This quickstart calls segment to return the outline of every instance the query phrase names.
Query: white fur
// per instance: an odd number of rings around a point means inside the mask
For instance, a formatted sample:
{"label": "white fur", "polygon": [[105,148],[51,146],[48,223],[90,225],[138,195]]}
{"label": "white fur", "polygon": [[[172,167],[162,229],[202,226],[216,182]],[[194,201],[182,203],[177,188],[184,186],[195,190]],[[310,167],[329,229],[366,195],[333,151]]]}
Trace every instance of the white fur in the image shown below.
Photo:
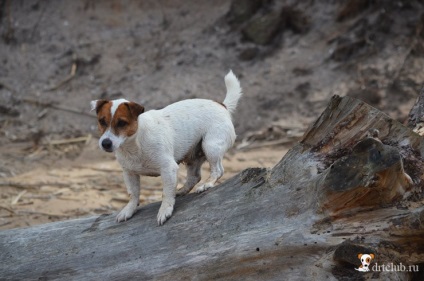
{"label": "white fur", "polygon": [[118,100],[114,100],[112,101],[111,112],[111,116],[115,116],[114,115],[119,105],[126,102],[130,102],[128,100],[124,99],[116,99]]}
{"label": "white fur", "polygon": [[95,110],[97,106],[97,101],[99,100],[94,100],[90,102],[91,111]]}
{"label": "white fur", "polygon": [[[160,110],[150,110],[138,116],[138,129],[136,134],[123,140],[115,151],[118,160],[124,171],[125,184],[131,197],[130,201],[117,217],[117,221],[123,221],[129,219],[136,210],[140,188],[139,175],[156,176],[161,176],[163,183],[163,200],[157,218],[158,224],[162,225],[172,214],[175,201],[177,183],[178,163],[190,155],[188,163],[187,183],[179,190],[178,195],[183,195],[189,192],[200,180],[200,167],[206,159],[210,163],[211,173],[207,181],[196,189],[199,193],[215,185],[216,181],[223,175],[224,170],[222,164],[222,160],[226,151],[233,145],[236,137],[230,113],[234,111],[241,94],[241,89],[238,80],[231,71],[225,78],[227,93],[224,103],[227,108],[217,102],[204,99],[190,99],[174,103]],[[196,151],[200,142],[204,156],[200,158]]]}
{"label": "white fur", "polygon": [[103,140],[108,139],[110,139],[112,142],[112,151],[116,151],[126,139],[124,136],[118,136],[112,133],[110,129],[108,129],[100,138],[98,143],[101,149],[105,149],[102,146],[102,144]]}
{"label": "white fur", "polygon": [[226,96],[223,102],[223,103],[227,108],[230,113],[234,112],[237,106],[239,100],[242,94],[242,89],[238,80],[231,70],[230,70],[228,74],[225,77],[225,82],[227,90]]}

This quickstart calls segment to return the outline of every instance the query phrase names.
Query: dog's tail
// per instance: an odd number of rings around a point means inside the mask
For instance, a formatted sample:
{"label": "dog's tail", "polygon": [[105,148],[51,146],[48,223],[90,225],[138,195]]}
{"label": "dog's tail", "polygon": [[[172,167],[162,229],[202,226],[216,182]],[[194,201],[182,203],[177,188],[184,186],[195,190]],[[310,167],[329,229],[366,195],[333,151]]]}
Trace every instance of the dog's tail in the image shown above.
{"label": "dog's tail", "polygon": [[234,112],[237,106],[238,101],[240,98],[242,94],[242,89],[240,85],[239,81],[232,71],[230,70],[228,74],[225,77],[225,83],[227,91],[226,96],[223,102],[229,112],[232,113]]}

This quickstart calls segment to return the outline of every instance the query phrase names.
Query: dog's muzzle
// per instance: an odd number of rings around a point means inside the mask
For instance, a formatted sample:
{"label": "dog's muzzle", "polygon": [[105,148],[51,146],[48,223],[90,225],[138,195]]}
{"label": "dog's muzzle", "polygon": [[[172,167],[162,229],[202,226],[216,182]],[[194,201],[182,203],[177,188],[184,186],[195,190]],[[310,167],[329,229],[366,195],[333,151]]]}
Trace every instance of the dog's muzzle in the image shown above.
{"label": "dog's muzzle", "polygon": [[109,138],[105,138],[107,139],[104,139],[101,143],[102,148],[107,152],[111,152],[113,151],[112,146],[113,148],[113,144],[112,142]]}

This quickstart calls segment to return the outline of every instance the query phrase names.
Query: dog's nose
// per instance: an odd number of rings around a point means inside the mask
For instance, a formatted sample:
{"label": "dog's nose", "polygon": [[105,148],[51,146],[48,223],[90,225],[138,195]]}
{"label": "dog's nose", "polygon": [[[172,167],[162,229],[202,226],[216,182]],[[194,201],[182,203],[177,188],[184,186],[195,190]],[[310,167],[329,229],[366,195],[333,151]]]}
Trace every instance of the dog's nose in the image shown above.
{"label": "dog's nose", "polygon": [[101,144],[103,148],[107,151],[111,151],[112,145],[112,141],[109,139],[107,138],[103,140]]}

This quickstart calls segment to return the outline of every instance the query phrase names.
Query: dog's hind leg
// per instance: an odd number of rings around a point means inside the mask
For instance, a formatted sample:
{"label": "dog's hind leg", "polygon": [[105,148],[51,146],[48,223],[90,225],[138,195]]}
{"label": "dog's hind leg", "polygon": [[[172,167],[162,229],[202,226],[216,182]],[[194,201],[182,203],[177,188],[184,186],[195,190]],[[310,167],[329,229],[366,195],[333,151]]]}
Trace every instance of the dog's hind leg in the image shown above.
{"label": "dog's hind leg", "polygon": [[196,191],[198,193],[205,191],[211,187],[213,187],[219,178],[221,178],[224,172],[224,169],[222,163],[223,158],[225,153],[227,149],[224,143],[216,142],[204,142],[203,147],[204,152],[206,156],[206,158],[210,165],[210,177],[206,181],[206,182],[197,188]]}
{"label": "dog's hind leg", "polygon": [[185,183],[183,187],[178,190],[176,196],[181,196],[185,195],[190,192],[193,188],[201,179],[201,167],[204,162],[207,159],[203,156],[201,157],[193,160],[193,162],[187,164],[187,178]]}

